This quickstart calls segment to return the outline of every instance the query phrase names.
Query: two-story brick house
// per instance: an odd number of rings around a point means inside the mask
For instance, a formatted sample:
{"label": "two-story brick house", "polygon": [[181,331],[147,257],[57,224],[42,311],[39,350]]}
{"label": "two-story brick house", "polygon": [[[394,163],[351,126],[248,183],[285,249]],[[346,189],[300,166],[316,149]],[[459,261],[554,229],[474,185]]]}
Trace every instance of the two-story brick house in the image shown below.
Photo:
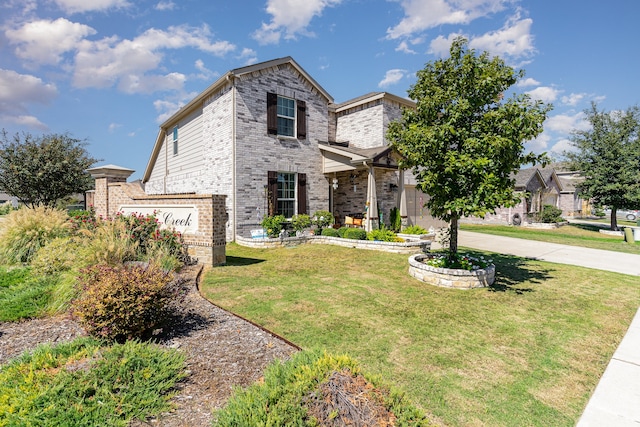
{"label": "two-story brick house", "polygon": [[318,210],[331,210],[340,222],[346,215],[367,213],[369,227],[375,227],[381,216],[386,223],[390,208],[404,206],[404,182],[385,138],[388,123],[401,115],[402,107],[415,107],[412,101],[386,93],[373,93],[336,105],[331,95],[291,58],[286,57],[229,71],[162,124],[143,178],[146,194],[173,194],[186,193],[226,195],[228,217],[227,240],[234,240],[236,235],[249,236],[251,230],[256,228],[265,214],[282,214],[288,218],[295,214],[307,213],[311,215]]}

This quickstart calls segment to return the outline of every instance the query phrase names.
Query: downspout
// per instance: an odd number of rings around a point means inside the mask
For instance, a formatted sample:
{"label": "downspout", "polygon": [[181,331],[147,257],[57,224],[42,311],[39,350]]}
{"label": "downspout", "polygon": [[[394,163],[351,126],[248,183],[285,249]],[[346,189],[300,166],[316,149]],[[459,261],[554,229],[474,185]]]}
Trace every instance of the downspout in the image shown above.
{"label": "downspout", "polygon": [[167,186],[168,166],[168,145],[166,137],[167,135],[165,130],[164,135],[165,155],[165,168],[163,180],[163,194],[167,194]]}
{"label": "downspout", "polygon": [[231,75],[227,75],[227,81],[229,81],[231,85],[232,99],[232,199],[233,218],[232,237],[232,241],[236,241],[237,217],[237,209],[236,178],[236,104],[236,96],[235,85]]}

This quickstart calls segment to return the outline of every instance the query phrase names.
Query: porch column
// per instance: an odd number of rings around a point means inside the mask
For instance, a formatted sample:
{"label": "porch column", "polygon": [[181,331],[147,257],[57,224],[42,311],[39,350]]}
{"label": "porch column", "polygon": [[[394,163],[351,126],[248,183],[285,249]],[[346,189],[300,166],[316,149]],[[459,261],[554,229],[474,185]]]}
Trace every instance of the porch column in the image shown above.
{"label": "porch column", "polygon": [[408,221],[407,208],[405,186],[404,169],[399,169],[399,212],[401,219],[401,230],[408,226]]}
{"label": "porch column", "polygon": [[368,232],[375,229],[379,228],[378,220],[379,221],[377,205],[376,183],[375,179],[374,166],[369,166],[368,184],[367,191],[367,198],[366,215],[365,230]]}

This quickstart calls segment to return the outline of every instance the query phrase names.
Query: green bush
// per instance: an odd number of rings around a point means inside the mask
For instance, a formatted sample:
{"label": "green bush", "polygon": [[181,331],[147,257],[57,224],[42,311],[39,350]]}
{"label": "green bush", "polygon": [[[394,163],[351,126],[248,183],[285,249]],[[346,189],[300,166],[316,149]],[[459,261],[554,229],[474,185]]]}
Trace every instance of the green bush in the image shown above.
{"label": "green bush", "polygon": [[360,228],[348,228],[344,233],[343,237],[347,239],[362,240],[366,240],[367,238],[367,234],[365,230]]}
{"label": "green bush", "polygon": [[0,368],[0,426],[129,426],[134,419],[143,421],[148,417],[162,413],[171,409],[170,399],[174,393],[176,383],[185,377],[185,358],[178,351],[165,349],[151,344],[131,341],[121,345],[106,346],[97,340],[85,337],[55,346],[41,345],[31,353],[23,355]]}
{"label": "green bush", "polygon": [[337,230],[338,234],[338,236],[342,238],[344,237],[344,233],[350,228],[348,227],[342,227]]}
{"label": "green bush", "polygon": [[331,228],[326,228],[322,230],[321,234],[322,236],[335,237],[339,237],[339,235],[338,230]]}
{"label": "green bush", "polygon": [[319,229],[323,229],[330,226],[334,223],[334,217],[332,213],[328,211],[323,210],[319,210],[314,213],[313,220],[313,224]]}
{"label": "green bush", "polygon": [[309,215],[305,214],[298,214],[293,216],[291,221],[294,231],[299,232],[303,231],[311,226],[311,219]]}
{"label": "green bush", "polygon": [[47,312],[53,290],[57,287],[57,277],[37,277],[32,275],[30,267],[22,267],[8,269],[0,268],[0,321],[16,321],[24,319],[39,317]]}
{"label": "green bush", "polygon": [[[263,381],[253,385],[246,389],[237,389],[225,407],[217,412],[215,426],[225,427],[288,426],[319,425],[319,420],[309,414],[308,406],[314,398],[322,398],[319,385],[327,382],[333,374],[340,373],[354,377],[363,376],[370,386],[370,398],[381,403],[384,408],[394,413],[398,426],[427,426],[428,422],[425,416],[409,402],[404,394],[390,389],[377,380],[362,373],[357,363],[346,356],[336,356],[308,351],[294,354],[290,360],[284,363],[277,361],[266,368]],[[338,415],[339,405],[332,411]]]}
{"label": "green bush", "polygon": [[538,218],[539,222],[546,223],[556,223],[562,221],[562,210],[554,206],[550,205],[543,205],[543,209]]}
{"label": "green bush", "polygon": [[81,230],[93,230],[97,226],[98,222],[95,215],[95,211],[92,207],[88,210],[73,210],[68,213],[70,219],[71,227],[74,232],[78,232]]}
{"label": "green bush", "polygon": [[51,275],[70,270],[77,266],[80,249],[84,246],[85,242],[75,238],[65,237],[58,237],[39,250],[36,254],[31,263],[32,271],[35,275]]}
{"label": "green bush", "polygon": [[264,217],[261,223],[262,228],[264,229],[267,234],[267,236],[273,238],[278,237],[280,233],[284,226],[286,219],[283,215],[277,215],[273,216],[268,216]]}
{"label": "green bush", "polygon": [[14,210],[13,207],[13,205],[11,201],[8,201],[0,205],[0,216],[6,215],[12,211]]}
{"label": "green bush", "polygon": [[400,231],[402,224],[402,219],[400,215],[399,209],[394,207],[390,210],[390,214],[389,218],[390,224],[389,226],[392,231],[396,232],[396,233]]}
{"label": "green bush", "polygon": [[398,238],[394,232],[388,229],[382,228],[381,229],[373,230],[367,233],[367,239],[373,241],[394,242],[398,241]]}
{"label": "green bush", "polygon": [[414,235],[426,234],[429,232],[428,231],[422,227],[417,225],[411,225],[413,226],[409,226],[402,230],[403,235],[404,234],[416,234]]}
{"label": "green bush", "polygon": [[130,264],[114,267],[103,265],[96,265],[82,270],[79,281],[80,295],[72,304],[72,312],[91,335],[118,341],[140,337],[159,325],[168,318],[182,293],[181,283],[172,280],[172,275],[168,274],[155,264],[145,266],[137,264]]}
{"label": "green bush", "polygon": [[67,236],[70,230],[67,213],[60,210],[38,207],[34,209],[20,209],[9,213],[1,224],[0,233],[0,257],[5,264],[28,263],[32,260],[38,250],[56,238]]}

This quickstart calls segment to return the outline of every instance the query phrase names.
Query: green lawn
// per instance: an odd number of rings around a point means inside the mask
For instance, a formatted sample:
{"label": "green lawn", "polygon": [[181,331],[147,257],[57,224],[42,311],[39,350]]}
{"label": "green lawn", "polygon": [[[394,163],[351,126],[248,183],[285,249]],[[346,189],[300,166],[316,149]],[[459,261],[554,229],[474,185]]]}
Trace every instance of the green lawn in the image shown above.
{"label": "green lawn", "polygon": [[461,224],[459,229],[463,230],[510,237],[549,242],[597,249],[636,254],[640,254],[640,241],[633,244],[626,243],[622,236],[612,236],[601,233],[598,230],[603,227],[589,224],[570,224],[555,229],[543,230],[524,227],[493,225]]}
{"label": "green lawn", "polygon": [[640,303],[640,290],[636,277],[491,254],[497,266],[497,280],[493,288],[464,291],[438,288],[426,285],[408,276],[407,256],[322,245],[304,245],[294,248],[270,249],[250,249],[231,244],[227,248],[227,266],[209,270],[201,284],[202,293],[212,301],[281,335],[307,349],[323,348],[333,353],[346,353],[362,363],[364,368],[406,391],[412,400],[439,421],[450,426],[514,426],[518,425],[573,426],[577,420]]}

